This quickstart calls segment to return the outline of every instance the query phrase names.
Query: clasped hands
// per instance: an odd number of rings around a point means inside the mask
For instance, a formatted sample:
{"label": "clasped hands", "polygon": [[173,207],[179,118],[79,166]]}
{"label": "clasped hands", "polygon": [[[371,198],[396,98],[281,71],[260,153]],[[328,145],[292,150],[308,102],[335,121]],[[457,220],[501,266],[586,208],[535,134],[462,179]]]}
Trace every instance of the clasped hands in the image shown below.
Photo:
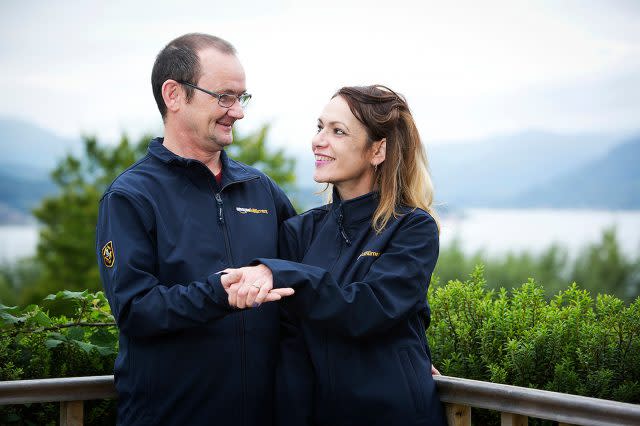
{"label": "clasped hands", "polygon": [[[273,288],[273,277],[270,269],[264,265],[261,264],[256,266],[246,267],[236,269],[230,268],[224,270],[225,274],[221,278],[222,285],[228,294],[228,301],[230,306],[241,308],[256,307],[265,302],[270,302],[279,300],[283,297],[289,296],[294,294],[293,288]],[[440,373],[432,364],[431,369],[432,375],[440,375]]]}
{"label": "clasped hands", "polygon": [[228,302],[230,306],[241,309],[245,308],[256,307],[265,302],[270,302],[279,300],[283,297],[289,296],[294,294],[293,288],[273,288],[273,277],[270,269],[261,263],[259,265],[234,269],[230,268],[223,270],[224,274],[221,278],[221,283],[228,295]]}

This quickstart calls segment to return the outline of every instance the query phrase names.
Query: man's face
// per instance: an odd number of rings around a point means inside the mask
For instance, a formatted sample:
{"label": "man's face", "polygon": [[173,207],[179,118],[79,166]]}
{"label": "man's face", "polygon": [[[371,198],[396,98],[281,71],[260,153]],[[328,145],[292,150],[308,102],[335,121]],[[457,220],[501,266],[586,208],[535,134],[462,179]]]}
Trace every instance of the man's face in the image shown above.
{"label": "man's face", "polygon": [[[244,118],[243,109],[237,100],[229,109],[218,105],[218,99],[195,88],[192,98],[185,106],[182,117],[189,133],[203,149],[217,151],[233,143],[232,128],[235,121]],[[222,53],[215,49],[210,48],[199,51],[201,75],[196,85],[214,93],[239,95],[246,92],[246,87],[244,70],[236,56]]]}

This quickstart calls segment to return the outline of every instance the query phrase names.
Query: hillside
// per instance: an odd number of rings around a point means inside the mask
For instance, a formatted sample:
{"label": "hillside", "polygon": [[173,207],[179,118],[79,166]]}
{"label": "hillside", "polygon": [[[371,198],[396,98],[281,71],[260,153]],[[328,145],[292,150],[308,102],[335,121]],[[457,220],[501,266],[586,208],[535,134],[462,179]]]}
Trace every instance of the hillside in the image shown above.
{"label": "hillside", "polygon": [[577,169],[551,180],[545,184],[534,187],[511,200],[509,204],[519,207],[559,207],[611,209],[640,209],[640,135],[615,147],[601,157]]}

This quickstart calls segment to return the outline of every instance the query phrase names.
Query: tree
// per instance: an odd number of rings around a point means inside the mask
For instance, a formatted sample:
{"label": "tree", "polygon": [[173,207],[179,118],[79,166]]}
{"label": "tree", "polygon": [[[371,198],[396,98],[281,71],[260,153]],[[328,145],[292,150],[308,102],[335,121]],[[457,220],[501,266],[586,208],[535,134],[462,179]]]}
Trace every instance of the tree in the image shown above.
{"label": "tree", "polygon": [[[101,287],[95,251],[95,236],[99,199],[109,184],[124,170],[144,155],[151,138],[147,135],[135,144],[124,135],[117,146],[112,147],[100,145],[95,137],[84,137],[84,152],[79,158],[69,155],[63,159],[52,173],[52,178],[59,190],[58,194],[47,198],[34,210],[34,214],[41,224],[36,260],[41,266],[41,274],[34,284],[25,290],[22,301],[37,302],[48,294],[63,290],[97,290]],[[232,157],[262,170],[270,176],[285,189],[292,189],[295,182],[294,170],[295,160],[285,156],[282,149],[272,152],[265,147],[268,127],[264,127],[257,132],[246,137],[235,137],[235,143],[228,149]]]}
{"label": "tree", "polygon": [[272,152],[267,149],[266,142],[269,126],[265,125],[255,133],[243,138],[238,138],[234,131],[234,143],[227,150],[230,156],[234,159],[257,168],[268,175],[288,193],[290,194],[294,188],[296,179],[294,171],[295,167],[295,159],[286,156],[282,148]]}
{"label": "tree", "polygon": [[112,147],[99,145],[95,137],[84,137],[84,154],[79,158],[70,154],[65,157],[54,170],[51,176],[59,191],[56,195],[45,198],[33,213],[41,224],[35,260],[41,265],[41,275],[32,287],[25,289],[24,299],[33,302],[40,300],[46,295],[64,289],[71,290],[100,289],[100,282],[95,251],[95,231],[100,197],[111,181],[145,152],[151,137],[144,137],[134,145],[124,135],[117,146]]}

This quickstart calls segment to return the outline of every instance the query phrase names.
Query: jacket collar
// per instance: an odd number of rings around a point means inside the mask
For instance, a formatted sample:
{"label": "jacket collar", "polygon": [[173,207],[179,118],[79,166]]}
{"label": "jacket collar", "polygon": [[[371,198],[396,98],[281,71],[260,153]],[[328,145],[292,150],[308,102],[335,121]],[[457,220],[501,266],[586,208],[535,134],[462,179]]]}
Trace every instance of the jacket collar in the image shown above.
{"label": "jacket collar", "polygon": [[333,189],[333,200],[331,208],[338,219],[342,215],[341,224],[348,225],[356,223],[372,217],[379,203],[379,193],[374,191],[352,199],[343,201],[340,197],[335,187]]}
{"label": "jacket collar", "polygon": [[[149,155],[170,166],[176,166],[191,170],[200,168],[203,168],[210,172],[206,165],[200,161],[195,159],[190,159],[179,156],[167,149],[163,144],[164,138],[159,137],[152,140],[149,146],[148,151]],[[259,177],[259,175],[242,164],[233,160],[228,157],[227,153],[223,149],[220,156],[222,164],[223,182],[223,186],[234,182],[243,181]]]}

